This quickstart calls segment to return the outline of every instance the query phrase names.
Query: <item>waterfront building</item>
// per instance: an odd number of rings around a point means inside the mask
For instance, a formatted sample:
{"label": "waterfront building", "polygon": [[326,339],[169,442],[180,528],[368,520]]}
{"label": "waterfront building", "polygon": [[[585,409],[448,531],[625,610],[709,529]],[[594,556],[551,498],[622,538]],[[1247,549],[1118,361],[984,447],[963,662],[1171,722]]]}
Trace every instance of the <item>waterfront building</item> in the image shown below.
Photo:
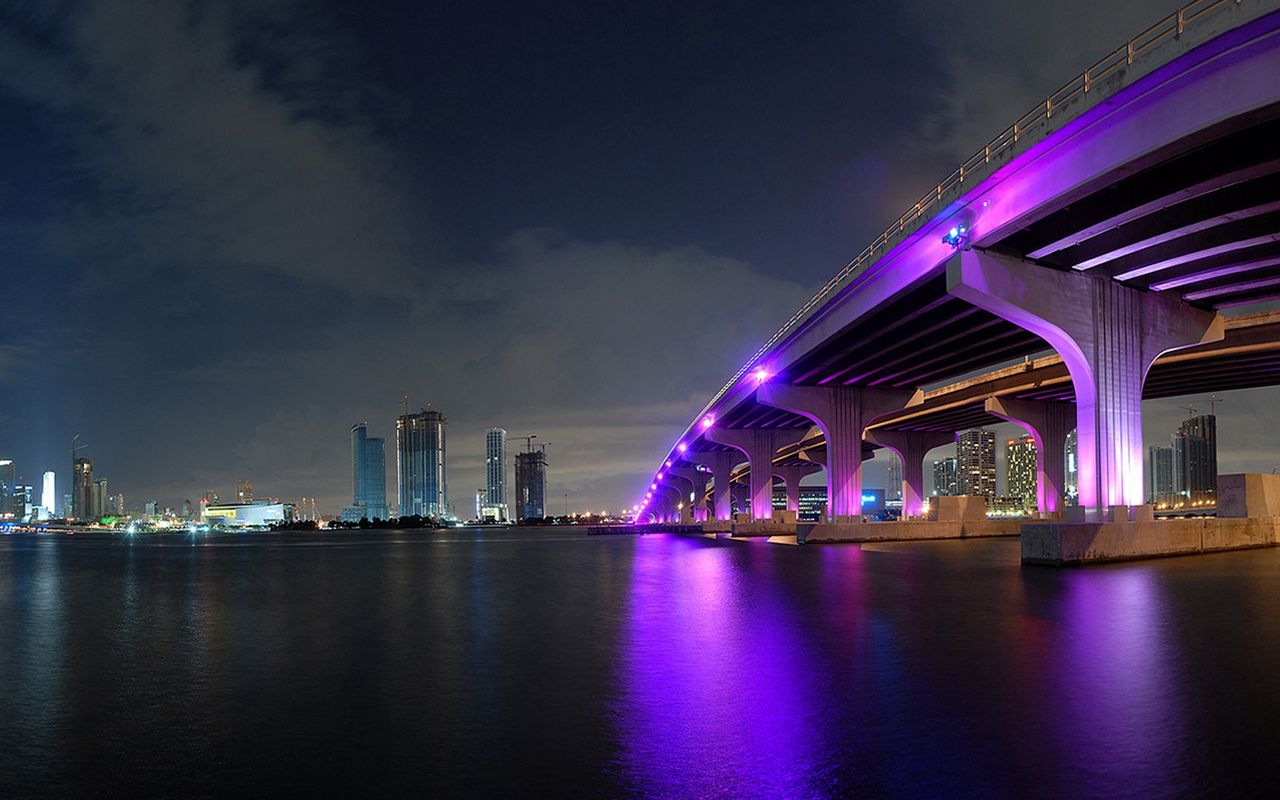
{"label": "waterfront building", "polygon": [[1167,505],[1175,502],[1176,495],[1175,486],[1175,469],[1174,450],[1173,446],[1167,447],[1153,446],[1148,449],[1148,474],[1150,482],[1149,486],[1148,501],[1153,504],[1160,505]]}
{"label": "waterfront building", "polygon": [[92,488],[91,507],[91,518],[99,518],[108,513],[108,484],[107,479],[103,478],[94,481]]}
{"label": "waterfront building", "polygon": [[253,502],[253,488],[251,483],[246,480],[238,480],[236,486],[236,496],[237,502],[242,504]]}
{"label": "waterfront building", "polygon": [[54,471],[46,471],[43,475],[42,483],[41,504],[48,512],[51,516],[56,514],[57,505],[56,484],[56,475]]}
{"label": "waterfront building", "polygon": [[[205,519],[211,525],[234,528],[263,528],[278,523],[295,520],[296,516],[296,509],[293,504],[263,501],[255,501],[248,503],[221,504],[208,506],[205,510]],[[148,514],[153,513],[153,503],[148,503]]]}
{"label": "waterfront building", "polygon": [[887,486],[885,492],[885,498],[887,502],[901,502],[903,484],[902,473],[903,469],[900,456],[891,453],[887,467]]}
{"label": "waterfront building", "polygon": [[[824,519],[826,511],[826,487],[822,485],[807,486],[802,484],[799,489],[797,520],[804,522],[818,522]],[[771,505],[774,510],[786,510],[787,494],[785,485],[775,482],[772,490]]]}
{"label": "waterfront building", "polygon": [[1217,469],[1216,448],[1216,417],[1212,415],[1197,415],[1184,421],[1172,438],[1174,469],[1174,491],[1183,498],[1184,502],[1191,505],[1215,505]]}
{"label": "waterfront building", "polygon": [[1078,506],[1078,469],[1077,446],[1077,431],[1073,428],[1067,436],[1064,448],[1064,499],[1067,506]]}
{"label": "waterfront building", "polygon": [[974,496],[993,497],[996,493],[996,468],[994,431],[984,428],[963,431],[957,438],[957,492],[963,496]]}
{"label": "waterfront building", "polygon": [[1024,436],[1020,438],[1007,440],[1006,447],[1006,498],[1022,499],[1024,509],[1037,509],[1037,474],[1036,470],[1037,450],[1034,439],[1030,436]]}
{"label": "waterfront building", "polygon": [[398,489],[397,504],[401,516],[445,517],[447,510],[446,448],[445,436],[446,420],[442,413],[428,408],[417,413],[401,415],[397,420],[396,429]]}
{"label": "waterfront building", "polygon": [[388,519],[386,500],[386,481],[385,446],[383,438],[367,436],[367,424],[362,422],[351,427],[352,471],[352,505],[343,509],[342,518],[347,521],[357,521],[362,518],[375,519]]}
{"label": "waterfront building", "polygon": [[8,459],[0,460],[0,519],[9,519],[14,517],[14,493],[16,485],[16,473],[13,461]]}
{"label": "waterfront building", "polygon": [[72,507],[71,518],[82,520],[90,518],[93,505],[93,468],[92,461],[87,458],[74,458],[73,465]]}
{"label": "waterfront building", "polygon": [[958,493],[957,474],[957,459],[953,457],[933,461],[934,496],[954,496]]}
{"label": "waterfront building", "polygon": [[485,436],[485,459],[486,479],[485,496],[477,518],[494,518],[499,521],[504,521],[508,518],[505,474],[505,467],[507,456],[507,431],[502,428],[496,427],[487,430]]}
{"label": "waterfront building", "polygon": [[547,465],[545,446],[515,454],[515,463],[516,522],[520,522],[529,519],[538,519],[546,516],[546,473]]}

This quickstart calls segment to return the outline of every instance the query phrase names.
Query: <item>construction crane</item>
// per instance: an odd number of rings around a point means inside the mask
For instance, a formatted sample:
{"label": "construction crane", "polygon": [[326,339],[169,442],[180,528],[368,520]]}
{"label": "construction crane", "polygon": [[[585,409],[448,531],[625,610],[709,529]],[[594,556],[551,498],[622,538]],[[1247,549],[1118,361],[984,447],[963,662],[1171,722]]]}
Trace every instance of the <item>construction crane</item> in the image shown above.
{"label": "construction crane", "polygon": [[525,436],[516,436],[510,438],[517,439],[522,439],[526,441],[526,452],[532,452],[532,439],[537,438],[536,434]]}
{"label": "construction crane", "polygon": [[1222,402],[1222,398],[1219,397],[1215,394],[1211,394],[1209,400],[1211,409],[1210,414],[1216,417],[1216,405],[1218,402]]}

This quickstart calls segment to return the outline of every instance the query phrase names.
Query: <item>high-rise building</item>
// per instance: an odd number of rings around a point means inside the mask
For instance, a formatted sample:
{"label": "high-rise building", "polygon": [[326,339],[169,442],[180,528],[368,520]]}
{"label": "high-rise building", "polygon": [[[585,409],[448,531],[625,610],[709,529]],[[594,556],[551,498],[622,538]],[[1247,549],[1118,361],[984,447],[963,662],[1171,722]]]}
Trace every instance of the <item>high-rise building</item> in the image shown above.
{"label": "high-rise building", "polygon": [[52,516],[57,514],[56,477],[55,471],[46,471],[43,475],[41,499],[41,504],[48,512]]}
{"label": "high-rise building", "polygon": [[1077,431],[1073,428],[1067,436],[1064,448],[1064,500],[1066,506],[1078,506],[1078,464]]}
{"label": "high-rise building", "polygon": [[1216,503],[1217,460],[1216,455],[1216,417],[1212,415],[1198,415],[1185,420],[1172,438],[1174,466],[1174,491],[1191,504],[1212,505]]}
{"label": "high-rise building", "polygon": [[1148,501],[1154,504],[1167,504],[1174,501],[1175,495],[1175,472],[1174,447],[1151,446],[1149,450],[1148,461],[1148,474],[1150,482],[1150,490],[1148,494]]}
{"label": "high-rise building", "polygon": [[445,436],[446,419],[440,411],[425,409],[419,412],[398,417],[396,428],[398,492],[397,501],[400,516],[444,517],[447,513],[446,446]]}
{"label": "high-rise building", "polygon": [[933,461],[934,496],[954,496],[958,493],[957,478],[957,459],[953,457]]}
{"label": "high-rise building", "polygon": [[545,446],[517,453],[515,457],[515,471],[516,521],[520,522],[529,519],[538,519],[546,516],[546,471],[547,465]]}
{"label": "high-rise building", "polygon": [[352,505],[344,509],[342,515],[345,520],[356,521],[363,517],[370,519],[388,519],[385,480],[386,472],[384,439],[377,437],[368,437],[366,423],[362,422],[352,426],[351,433],[352,459]]}
{"label": "high-rise building", "polygon": [[99,518],[106,514],[108,510],[108,481],[104,478],[93,482],[91,497],[91,510],[90,514],[91,518]]}
{"label": "high-rise building", "polygon": [[123,493],[117,493],[111,496],[111,501],[109,504],[109,511],[114,514],[119,516],[125,514],[125,501]]}
{"label": "high-rise building", "polygon": [[251,482],[244,480],[238,480],[236,486],[236,502],[244,504],[253,502],[253,488]]}
{"label": "high-rise building", "polygon": [[73,464],[72,507],[71,517],[76,519],[83,520],[91,518],[93,499],[93,470],[92,461],[87,458],[75,458]]}
{"label": "high-rise building", "polygon": [[478,518],[490,516],[499,520],[506,520],[508,516],[506,487],[507,431],[502,428],[495,427],[487,430],[485,436],[485,458],[486,480],[485,497]]}
{"label": "high-rise building", "polygon": [[5,459],[0,461],[0,519],[7,519],[15,517],[14,504],[14,493],[16,485],[16,477],[14,464],[12,460]]}
{"label": "high-rise building", "polygon": [[1007,471],[1005,496],[1021,499],[1025,509],[1037,509],[1037,473],[1036,469],[1037,451],[1034,439],[1030,436],[1024,436],[1020,438],[1008,440],[1006,446],[1006,457]]}
{"label": "high-rise building", "polygon": [[996,477],[995,438],[994,431],[984,428],[963,431],[957,438],[957,490],[960,495],[994,497],[996,493]]}
{"label": "high-rise building", "polygon": [[902,495],[903,481],[902,477],[903,467],[900,457],[893,455],[888,459],[887,472],[887,483],[885,494],[886,501],[902,501]]}

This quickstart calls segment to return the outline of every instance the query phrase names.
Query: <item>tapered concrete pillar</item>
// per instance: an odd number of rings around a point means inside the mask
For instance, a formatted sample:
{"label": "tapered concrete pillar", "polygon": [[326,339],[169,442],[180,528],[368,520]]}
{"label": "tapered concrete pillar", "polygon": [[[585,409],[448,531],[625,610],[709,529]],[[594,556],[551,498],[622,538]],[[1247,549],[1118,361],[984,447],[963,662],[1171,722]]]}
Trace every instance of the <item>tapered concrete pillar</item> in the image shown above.
{"label": "tapered concrete pillar", "polygon": [[676,466],[668,470],[669,474],[676,475],[688,481],[692,487],[693,505],[692,509],[693,513],[692,519],[699,522],[707,520],[706,488],[712,476],[708,473],[691,466]]}
{"label": "tapered concrete pillar", "polygon": [[750,489],[749,504],[751,517],[756,520],[772,520],[772,492],[773,460],[778,450],[801,440],[808,431],[792,429],[738,429],[714,427],[705,431],[703,436],[709,440],[725,446],[734,447],[746,455],[750,466]]}
{"label": "tapered concrete pillar", "polygon": [[694,519],[694,507],[692,499],[694,492],[694,482],[676,472],[676,468],[667,468],[664,479],[668,486],[677,492],[676,502],[678,522],[682,524],[690,524]]}
{"label": "tapered concrete pillar", "polygon": [[1032,437],[1036,445],[1037,471],[1037,503],[1039,512],[1052,513],[1062,510],[1062,499],[1065,489],[1065,440],[1076,423],[1076,408],[1069,403],[1049,401],[1035,401],[993,397],[985,401],[986,412],[1023,426]]}
{"label": "tapered concrete pillar", "polygon": [[813,474],[822,469],[822,465],[815,463],[806,463],[781,466],[775,466],[772,473],[784,481],[786,490],[786,510],[795,512],[799,512],[800,482],[803,477]]}
{"label": "tapered concrete pillar", "polygon": [[685,452],[685,457],[692,462],[707,467],[711,472],[713,483],[713,508],[716,520],[726,521],[732,518],[730,486],[732,469],[744,460],[743,456],[735,450],[729,451],[702,450]]}
{"label": "tapered concrete pillar", "polygon": [[806,416],[819,426],[826,437],[829,514],[833,522],[843,522],[861,518],[861,494],[862,435],[867,423],[876,417],[902,407],[913,392],[905,390],[866,388],[862,387],[798,386],[779,384],[766,384],[757,389],[756,396],[758,402]]}
{"label": "tapered concrete pillar", "polygon": [[948,292],[1044,338],[1062,357],[1071,375],[1076,399],[1079,499],[1090,518],[1100,518],[1108,507],[1140,505],[1143,501],[1142,387],[1149,367],[1161,353],[1223,338],[1223,321],[1221,315],[1185,304],[1175,297],[1132,289],[1107,278],[1047,268],[973,249],[955,255],[947,265]]}
{"label": "tapered concrete pillar", "polygon": [[677,503],[679,502],[679,490],[668,484],[660,484],[653,494],[654,507],[659,513],[661,523],[674,523],[678,521]]}
{"label": "tapered concrete pillar", "polygon": [[955,432],[905,431],[886,431],[873,429],[865,432],[867,440],[883,446],[893,451],[902,462],[902,518],[921,516],[924,497],[924,478],[923,461],[928,451],[955,441]]}

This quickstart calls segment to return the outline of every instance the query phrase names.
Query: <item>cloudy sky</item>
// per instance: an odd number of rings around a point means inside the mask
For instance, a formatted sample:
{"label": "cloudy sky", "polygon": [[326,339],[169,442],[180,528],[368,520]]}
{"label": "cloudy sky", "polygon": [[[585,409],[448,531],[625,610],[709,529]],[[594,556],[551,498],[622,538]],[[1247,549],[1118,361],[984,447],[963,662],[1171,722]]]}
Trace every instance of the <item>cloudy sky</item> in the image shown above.
{"label": "cloudy sky", "polygon": [[[0,298],[0,450],[31,483],[52,467],[67,486],[70,436],[79,433],[98,472],[135,507],[150,498],[174,506],[210,487],[227,496],[238,478],[252,481],[260,494],[315,498],[330,512],[350,501],[349,426],[359,420],[390,439],[403,395],[447,413],[450,499],[464,517],[482,480],[483,429],[497,425],[550,442],[550,493],[578,511],[623,505],[700,405],[789,314],[907,204],[1047,91],[1172,8],[1169,2],[927,2],[696,3],[185,3],[175,1],[0,3]],[[1255,437],[1232,437],[1231,420],[1250,420],[1275,397],[1249,392],[1223,406],[1224,466],[1267,467],[1277,451]],[[1163,436],[1180,414],[1172,400],[1152,409],[1150,428]]]}

